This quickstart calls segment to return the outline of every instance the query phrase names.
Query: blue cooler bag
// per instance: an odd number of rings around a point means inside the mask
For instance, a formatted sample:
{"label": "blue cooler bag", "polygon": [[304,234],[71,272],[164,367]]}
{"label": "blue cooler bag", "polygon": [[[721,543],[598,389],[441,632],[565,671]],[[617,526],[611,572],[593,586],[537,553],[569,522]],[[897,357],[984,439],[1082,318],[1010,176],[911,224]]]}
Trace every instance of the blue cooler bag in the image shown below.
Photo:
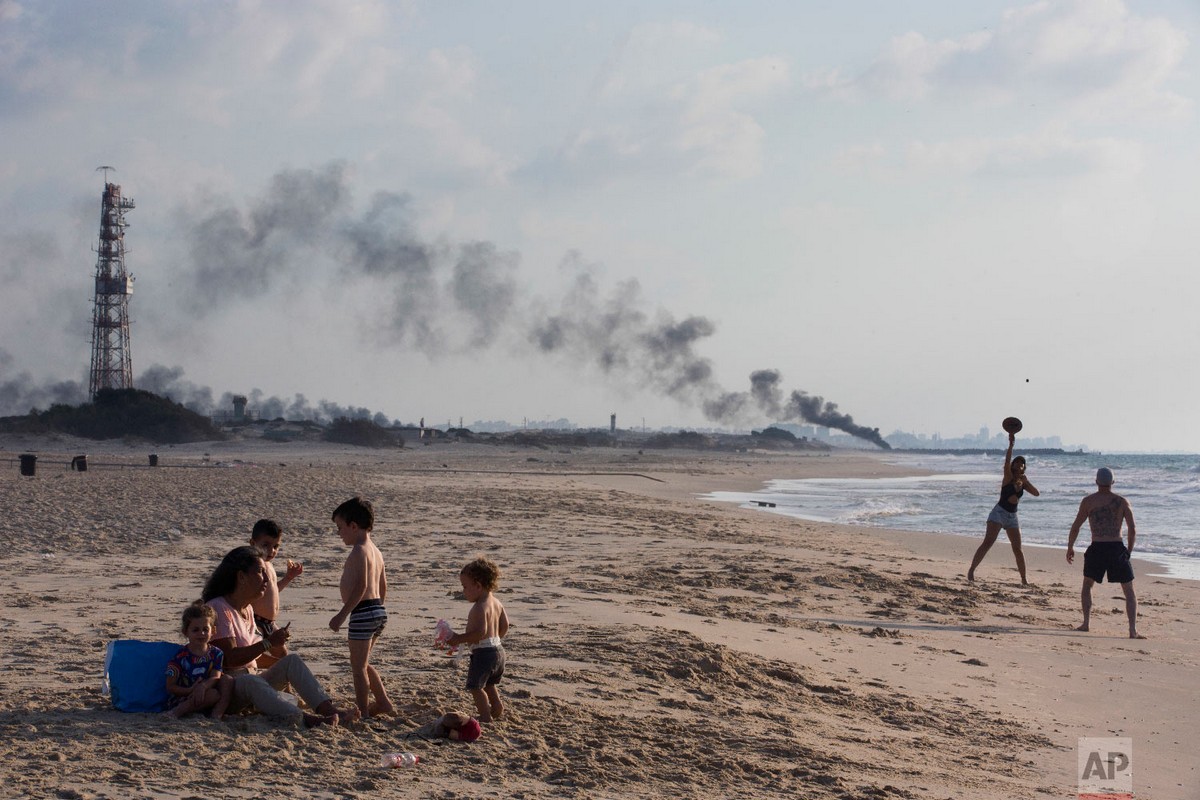
{"label": "blue cooler bag", "polygon": [[184,645],[170,642],[149,642],[134,640],[115,640],[108,643],[105,660],[104,684],[111,693],[112,704],[115,709],[126,712],[160,712],[166,710],[170,696],[165,687],[166,666],[169,661]]}

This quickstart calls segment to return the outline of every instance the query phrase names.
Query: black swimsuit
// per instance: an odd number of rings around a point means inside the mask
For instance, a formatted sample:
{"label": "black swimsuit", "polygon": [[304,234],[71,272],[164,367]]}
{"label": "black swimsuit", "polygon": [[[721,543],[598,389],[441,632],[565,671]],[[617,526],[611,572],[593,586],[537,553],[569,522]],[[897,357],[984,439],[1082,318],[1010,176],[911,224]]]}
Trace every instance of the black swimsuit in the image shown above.
{"label": "black swimsuit", "polygon": [[[998,504],[1002,509],[1010,513],[1017,513],[1017,503],[1023,495],[1024,489],[1015,489],[1015,480],[1006,484],[1002,487]],[[1015,492],[1016,501],[1010,503],[1007,498],[1011,497]]]}

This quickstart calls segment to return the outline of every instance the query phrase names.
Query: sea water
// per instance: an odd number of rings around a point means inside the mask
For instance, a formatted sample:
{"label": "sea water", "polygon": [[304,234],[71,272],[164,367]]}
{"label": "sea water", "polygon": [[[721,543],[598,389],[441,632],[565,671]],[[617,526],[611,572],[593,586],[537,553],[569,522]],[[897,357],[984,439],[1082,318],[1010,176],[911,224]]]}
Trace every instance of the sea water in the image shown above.
{"label": "sea water", "polygon": [[[1023,545],[1064,548],[1081,499],[1095,488],[1095,470],[1102,465],[1115,470],[1114,491],[1130,500],[1136,523],[1135,557],[1155,562],[1155,573],[1200,581],[1200,454],[1057,454],[1027,456],[1027,478],[1042,494],[1037,498],[1027,492],[1019,504]],[[906,478],[772,480],[762,490],[751,493],[715,492],[705,497],[814,521],[962,535],[982,539],[987,516],[998,498],[1003,470],[1003,456],[909,453],[886,454],[885,461],[933,474]],[[1085,521],[1075,548],[1081,553],[1090,541],[1090,528]],[[776,503],[772,509],[759,504]]]}

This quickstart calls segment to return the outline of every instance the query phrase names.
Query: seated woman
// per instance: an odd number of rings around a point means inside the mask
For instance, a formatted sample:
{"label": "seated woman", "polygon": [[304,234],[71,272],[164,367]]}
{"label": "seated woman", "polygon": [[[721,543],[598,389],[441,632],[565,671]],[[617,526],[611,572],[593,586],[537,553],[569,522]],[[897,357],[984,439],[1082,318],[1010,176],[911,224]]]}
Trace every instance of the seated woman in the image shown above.
{"label": "seated woman", "polygon": [[[335,725],[358,719],[358,709],[344,710],[337,708],[300,657],[295,654],[285,654],[290,632],[286,626],[273,631],[269,640],[263,639],[256,629],[251,603],[263,595],[269,575],[258,549],[243,545],[229,552],[209,577],[201,597],[216,612],[216,627],[211,643],[223,651],[225,671],[234,677],[233,697],[229,711],[234,712],[252,706],[265,715],[301,721],[308,727],[323,724]],[[315,713],[305,713],[278,693],[289,684]],[[259,672],[256,666],[257,658],[269,652],[281,657],[266,670]]]}

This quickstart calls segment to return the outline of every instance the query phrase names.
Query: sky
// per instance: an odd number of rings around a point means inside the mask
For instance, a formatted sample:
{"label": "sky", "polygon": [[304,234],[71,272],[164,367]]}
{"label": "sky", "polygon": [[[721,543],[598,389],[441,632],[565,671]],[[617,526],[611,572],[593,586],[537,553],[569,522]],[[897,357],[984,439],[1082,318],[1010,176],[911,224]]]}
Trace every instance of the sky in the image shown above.
{"label": "sky", "polygon": [[1199,451],[1196,191],[1200,181],[1200,7],[1193,0],[996,2],[960,0],[491,2],[229,2],[0,0],[0,415],[84,399],[89,371],[93,280],[104,173],[135,201],[125,238],[135,384],[201,408],[242,393],[271,410],[366,409],[405,422],[569,419],[578,426],[665,427],[744,429],[831,412],[863,430],[958,436],[1018,415],[1028,436],[1051,436],[1096,450]]}

